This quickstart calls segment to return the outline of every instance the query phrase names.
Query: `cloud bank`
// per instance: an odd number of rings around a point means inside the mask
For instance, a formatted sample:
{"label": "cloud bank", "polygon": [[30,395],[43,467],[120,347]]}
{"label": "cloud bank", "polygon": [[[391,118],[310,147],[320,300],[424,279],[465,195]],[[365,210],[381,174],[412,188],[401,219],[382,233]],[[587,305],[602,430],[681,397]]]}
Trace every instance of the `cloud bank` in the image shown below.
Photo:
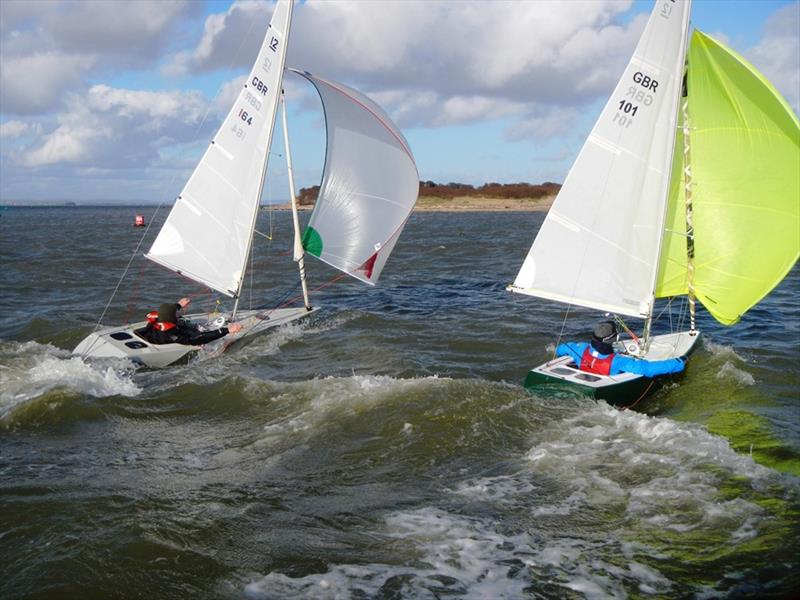
{"label": "cloud bank", "polygon": [[[189,0],[72,0],[68,2],[1,1],[0,15],[0,197],[30,189],[28,180],[49,176],[65,178],[61,189],[69,189],[69,177],[92,170],[116,174],[118,182],[130,181],[129,197],[154,168],[184,177],[233,100],[259,46],[274,6],[270,1],[238,0],[223,12],[202,15],[203,4]],[[564,2],[383,0],[379,2],[311,0],[296,4],[288,61],[291,65],[353,85],[373,97],[407,131],[427,132],[456,127],[481,127],[497,122],[506,144],[522,142],[545,145],[554,140],[577,139],[576,126],[585,127],[587,107],[598,104],[613,87],[643,29],[648,14],[629,0],[575,0]],[[780,8],[765,23],[760,41],[750,48],[737,48],[783,92],[796,112],[800,105],[800,2]],[[287,94],[298,97],[303,108],[316,104],[310,91],[287,79]],[[215,98],[199,87],[219,72],[227,76]]]}

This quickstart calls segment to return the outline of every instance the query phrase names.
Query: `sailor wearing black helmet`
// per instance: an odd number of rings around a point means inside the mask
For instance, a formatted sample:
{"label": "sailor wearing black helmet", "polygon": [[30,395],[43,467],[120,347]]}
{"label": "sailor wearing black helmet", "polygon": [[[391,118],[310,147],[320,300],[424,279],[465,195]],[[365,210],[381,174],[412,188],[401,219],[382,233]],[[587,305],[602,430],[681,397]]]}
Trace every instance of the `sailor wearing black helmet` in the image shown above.
{"label": "sailor wearing black helmet", "polygon": [[189,298],[181,298],[178,303],[165,303],[160,306],[156,318],[151,318],[152,313],[147,313],[149,322],[145,336],[152,344],[161,344],[176,343],[188,345],[202,345],[223,337],[229,333],[238,333],[241,329],[241,324],[233,323],[225,327],[209,331],[200,331],[190,324],[181,322],[178,315],[178,311],[187,307],[191,301]]}
{"label": "sailor wearing black helmet", "polygon": [[595,326],[590,343],[570,343],[560,344],[556,350],[557,357],[570,356],[580,370],[603,375],[614,375],[626,372],[652,377],[681,372],[685,366],[683,360],[677,358],[654,361],[640,359],[614,352],[613,343],[617,340],[618,334],[614,321],[602,321]]}

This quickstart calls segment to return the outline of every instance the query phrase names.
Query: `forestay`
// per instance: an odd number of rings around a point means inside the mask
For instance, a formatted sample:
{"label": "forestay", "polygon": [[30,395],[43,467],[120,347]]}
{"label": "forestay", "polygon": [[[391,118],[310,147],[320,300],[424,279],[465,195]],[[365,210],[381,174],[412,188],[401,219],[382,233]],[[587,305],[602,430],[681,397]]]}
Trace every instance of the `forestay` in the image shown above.
{"label": "forestay", "polygon": [[250,247],[274,125],[277,103],[280,95],[291,16],[290,1],[281,0],[277,4],[259,54],[239,96],[180,195],[147,255],[149,259],[225,294],[234,296],[238,293]]}
{"label": "forestay", "polygon": [[666,201],[690,9],[690,0],[657,3],[629,64],[580,153],[542,227],[512,287],[512,291],[621,314],[646,317],[651,310]]}
{"label": "forestay", "polygon": [[[800,256],[800,130],[797,117],[771,84],[739,55],[701,32],[695,32],[689,49],[687,82],[691,136],[691,162],[695,244],[695,267],[694,284],[697,297],[717,320],[726,325],[733,324],[782,280]],[[674,185],[671,196],[669,215],[657,296],[686,294],[686,248],[683,185]],[[681,160],[682,152],[676,151],[676,159]]]}
{"label": "forestay", "polygon": [[302,240],[305,251],[351,276],[370,284],[375,283],[412,210],[419,192],[419,175],[407,141],[381,108],[363,94],[344,85],[323,79],[306,72],[295,71],[314,84],[322,100],[326,122],[327,152],[320,192]]}

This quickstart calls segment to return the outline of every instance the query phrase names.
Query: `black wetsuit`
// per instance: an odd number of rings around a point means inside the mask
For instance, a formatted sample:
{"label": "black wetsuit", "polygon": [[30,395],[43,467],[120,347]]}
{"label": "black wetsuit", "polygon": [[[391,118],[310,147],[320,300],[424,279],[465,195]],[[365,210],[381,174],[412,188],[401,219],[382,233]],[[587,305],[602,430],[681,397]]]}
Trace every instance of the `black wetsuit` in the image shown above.
{"label": "black wetsuit", "polygon": [[193,327],[179,324],[178,326],[167,331],[161,331],[151,328],[144,333],[144,337],[151,343],[157,345],[161,344],[176,343],[187,345],[202,345],[218,339],[226,335],[230,332],[226,326],[216,330],[201,332]]}
{"label": "black wetsuit", "polygon": [[182,309],[179,303],[166,303],[159,308],[159,315],[167,315],[168,322],[176,322],[176,327],[165,331],[160,331],[151,325],[138,332],[149,342],[156,345],[174,343],[189,345],[202,345],[223,337],[229,333],[228,328],[224,327],[210,331],[199,331],[195,326],[176,318],[176,311]]}

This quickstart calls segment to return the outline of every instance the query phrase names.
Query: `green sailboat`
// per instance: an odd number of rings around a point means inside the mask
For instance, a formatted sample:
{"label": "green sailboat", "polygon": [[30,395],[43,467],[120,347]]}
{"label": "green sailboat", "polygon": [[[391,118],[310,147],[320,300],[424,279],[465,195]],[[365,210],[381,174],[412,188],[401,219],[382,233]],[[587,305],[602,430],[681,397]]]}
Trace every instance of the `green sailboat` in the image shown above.
{"label": "green sailboat", "polygon": [[[643,359],[687,358],[700,338],[694,317],[697,299],[722,325],[734,325],[784,278],[800,256],[800,126],[796,115],[772,85],[741,56],[699,30],[689,34],[690,0],[657,1],[633,57],[578,156],[509,291],[644,320],[642,334],[616,343],[615,350]],[[654,379],[629,373],[608,376],[581,371],[570,357],[558,357],[529,371],[524,386],[535,391],[542,386],[568,386],[617,405],[630,405],[654,388]],[[653,335],[655,299],[687,296],[688,329]]]}

